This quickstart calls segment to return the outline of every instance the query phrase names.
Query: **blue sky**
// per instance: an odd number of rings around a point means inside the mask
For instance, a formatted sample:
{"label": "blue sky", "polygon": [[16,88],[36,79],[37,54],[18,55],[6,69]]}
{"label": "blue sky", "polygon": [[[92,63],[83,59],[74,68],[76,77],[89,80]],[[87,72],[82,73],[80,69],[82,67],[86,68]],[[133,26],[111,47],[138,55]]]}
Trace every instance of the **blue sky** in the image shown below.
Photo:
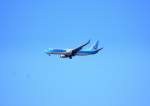
{"label": "blue sky", "polygon": [[[150,9],[148,0],[93,0],[41,0],[0,0],[0,46],[1,50],[0,55],[0,65],[1,63],[0,72],[0,105],[3,106],[80,106],[149,106],[150,104],[149,98],[150,98],[150,45],[150,29],[149,31],[150,23],[150,15],[149,13]],[[105,48],[98,54],[94,56],[80,57],[75,57],[71,60],[67,59],[61,59],[57,56],[52,56],[50,57],[43,53],[44,49],[51,48],[73,48],[91,39],[92,43],[96,40],[101,41],[99,46]]]}

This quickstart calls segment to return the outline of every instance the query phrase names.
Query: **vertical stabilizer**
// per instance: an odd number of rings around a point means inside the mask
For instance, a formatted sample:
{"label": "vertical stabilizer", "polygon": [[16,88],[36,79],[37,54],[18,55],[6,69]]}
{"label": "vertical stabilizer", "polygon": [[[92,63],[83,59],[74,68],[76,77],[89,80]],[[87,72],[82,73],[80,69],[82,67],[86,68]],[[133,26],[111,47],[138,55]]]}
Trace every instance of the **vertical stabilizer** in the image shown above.
{"label": "vertical stabilizer", "polygon": [[91,45],[93,46],[89,49],[92,50],[97,50],[98,48],[99,41],[97,40],[94,44],[95,45]]}

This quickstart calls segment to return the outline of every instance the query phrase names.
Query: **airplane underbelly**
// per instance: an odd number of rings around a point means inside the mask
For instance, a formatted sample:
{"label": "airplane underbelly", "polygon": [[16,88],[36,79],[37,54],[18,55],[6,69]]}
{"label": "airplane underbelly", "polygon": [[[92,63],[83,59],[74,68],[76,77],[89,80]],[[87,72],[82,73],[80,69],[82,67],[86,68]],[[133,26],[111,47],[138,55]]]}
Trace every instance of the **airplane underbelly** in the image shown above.
{"label": "airplane underbelly", "polygon": [[52,52],[48,54],[59,54],[57,55],[62,54],[66,54],[63,52]]}
{"label": "airplane underbelly", "polygon": [[89,55],[91,54],[85,53],[77,53],[78,56],[84,56]]}

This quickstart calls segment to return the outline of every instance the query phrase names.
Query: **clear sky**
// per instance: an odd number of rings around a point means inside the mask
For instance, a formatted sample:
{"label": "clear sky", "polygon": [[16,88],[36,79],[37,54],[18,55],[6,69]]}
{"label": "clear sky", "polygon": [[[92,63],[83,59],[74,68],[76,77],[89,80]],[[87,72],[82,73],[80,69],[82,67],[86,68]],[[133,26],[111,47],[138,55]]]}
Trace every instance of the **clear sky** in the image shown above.
{"label": "clear sky", "polygon": [[[0,106],[150,106],[150,5],[149,0],[52,0],[1,0],[0,3],[0,60]],[[82,43],[87,42],[90,38],[92,43],[96,40],[100,41],[100,47],[105,47],[98,55],[82,57],[74,57],[72,60],[68,59],[62,59],[57,56],[52,56],[50,57],[43,53],[44,50],[48,48],[73,48],[78,46]]]}

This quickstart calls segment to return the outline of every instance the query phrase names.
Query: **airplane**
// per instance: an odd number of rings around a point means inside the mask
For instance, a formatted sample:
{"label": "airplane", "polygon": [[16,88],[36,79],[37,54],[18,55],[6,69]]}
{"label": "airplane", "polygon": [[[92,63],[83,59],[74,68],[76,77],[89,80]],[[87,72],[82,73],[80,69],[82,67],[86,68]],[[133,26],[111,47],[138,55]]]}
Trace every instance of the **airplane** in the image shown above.
{"label": "airplane", "polygon": [[49,49],[45,50],[46,51],[44,52],[50,56],[52,54],[60,55],[60,58],[67,58],[72,59],[72,57],[77,56],[84,56],[96,54],[101,50],[104,48],[98,48],[99,41],[96,41],[95,43],[90,49],[86,50],[82,50],[83,48],[84,47],[90,43],[90,39],[88,42],[76,48],[72,49],[55,49],[47,48]]}

